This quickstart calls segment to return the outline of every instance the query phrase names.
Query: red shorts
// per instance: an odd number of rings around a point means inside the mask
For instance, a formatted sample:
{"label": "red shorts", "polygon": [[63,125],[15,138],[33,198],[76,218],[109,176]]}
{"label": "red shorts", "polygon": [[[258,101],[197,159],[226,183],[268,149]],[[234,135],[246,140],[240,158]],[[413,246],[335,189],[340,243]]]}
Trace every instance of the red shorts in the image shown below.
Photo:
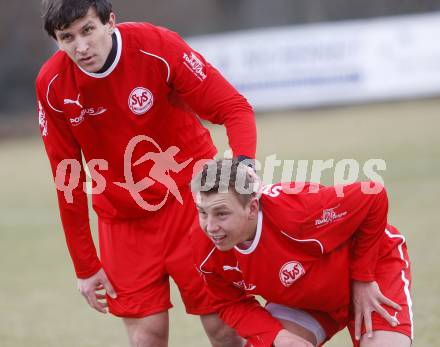
{"label": "red shorts", "polygon": [[165,206],[155,212],[151,212],[151,218],[116,221],[99,220],[99,239],[101,263],[118,295],[115,300],[107,297],[111,314],[122,317],[139,318],[165,311],[172,307],[170,296],[169,275],[173,278],[178,287],[187,312],[191,314],[201,315],[215,312],[213,303],[204,287],[203,279],[196,270],[188,237],[191,225],[197,217],[197,211],[189,189],[183,188],[181,192],[184,202],[183,206],[176,200],[170,196]]}
{"label": "red shorts", "polygon": [[[393,226],[388,226],[385,233],[379,256],[375,274],[376,280],[383,295],[400,305],[403,310],[397,311],[385,305],[383,305],[390,315],[395,316],[399,322],[399,326],[393,327],[376,312],[372,312],[372,326],[374,331],[381,330],[399,332],[413,339],[413,320],[411,294],[411,281],[410,262],[406,246],[405,239]],[[354,316],[352,307],[351,306],[347,325],[347,308],[342,308],[341,310],[329,313],[309,310],[302,310],[308,313],[318,321],[326,333],[328,340],[340,330],[347,326],[351,336],[354,346],[359,346],[359,342],[354,339]],[[362,334],[366,333],[365,326],[362,326]]]}
{"label": "red shorts", "polygon": [[[399,322],[399,326],[393,327],[376,312],[372,313],[371,318],[373,330],[382,330],[399,332],[413,339],[414,333],[411,293],[411,266],[406,247],[405,238],[401,235],[397,229],[390,225],[387,226],[376,266],[376,280],[383,295],[400,305],[403,310],[397,311],[390,307],[383,305],[390,315],[396,317]],[[321,325],[326,332],[328,340],[339,330],[344,326],[344,309],[339,312],[334,312],[330,315],[323,312],[316,314],[316,312],[309,312]],[[359,342],[354,339],[354,317],[353,308],[350,307],[349,319],[347,326],[351,336],[354,346],[359,346]],[[362,336],[366,332],[364,324],[362,326]]]}
{"label": "red shorts", "polygon": [[[380,252],[375,274],[376,280],[383,295],[400,305],[403,310],[397,311],[385,305],[383,305],[390,315],[396,317],[400,324],[395,327],[390,326],[388,322],[375,312],[372,313],[372,322],[373,330],[381,330],[398,332],[407,336],[413,340],[413,319],[411,293],[411,279],[410,262],[406,246],[405,239],[393,226],[388,226],[385,232],[384,246]],[[351,312],[348,328],[353,341],[354,346],[359,346],[359,342],[354,340],[354,316]],[[362,326],[362,334],[366,333],[365,326]]]}

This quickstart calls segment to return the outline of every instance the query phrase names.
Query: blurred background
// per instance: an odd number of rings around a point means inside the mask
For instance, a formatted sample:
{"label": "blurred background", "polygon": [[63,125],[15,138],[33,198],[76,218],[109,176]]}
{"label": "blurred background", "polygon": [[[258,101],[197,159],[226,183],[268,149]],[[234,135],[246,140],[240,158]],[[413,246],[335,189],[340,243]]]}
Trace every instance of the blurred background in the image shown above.
{"label": "blurred background", "polygon": [[[355,159],[362,165],[368,159],[384,159],[387,169],[381,173],[390,197],[390,223],[398,227],[406,237],[412,262],[416,346],[438,346],[440,319],[439,245],[440,159],[440,49],[438,43],[440,32],[440,0],[408,1],[288,0],[161,0],[112,1],[118,21],[148,21],[177,31],[221,71],[255,105],[258,131],[258,160],[274,154],[281,160]],[[54,42],[43,33],[39,0],[0,1],[0,346],[127,346],[125,331],[119,320],[93,312],[76,292],[76,282],[63,237],[50,170],[39,135],[38,118],[35,108],[34,81],[41,65],[56,49]],[[208,346],[197,318],[185,315],[178,295],[173,288],[175,308],[171,311],[170,346]],[[225,132],[221,127],[208,125],[221,154],[228,147]],[[342,332],[327,345],[332,346],[351,346],[348,334]],[[332,170],[326,170],[322,182],[332,184],[334,177]],[[279,168],[274,176],[282,177]]]}

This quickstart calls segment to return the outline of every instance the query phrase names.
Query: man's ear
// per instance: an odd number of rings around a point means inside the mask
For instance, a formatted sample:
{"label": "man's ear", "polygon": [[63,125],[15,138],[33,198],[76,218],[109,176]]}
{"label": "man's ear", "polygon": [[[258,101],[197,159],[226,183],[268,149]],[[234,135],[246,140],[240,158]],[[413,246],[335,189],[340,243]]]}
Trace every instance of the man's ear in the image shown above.
{"label": "man's ear", "polygon": [[116,26],[116,17],[114,13],[112,12],[111,11],[108,22],[107,24],[109,25],[110,34],[111,32],[112,34]]}
{"label": "man's ear", "polygon": [[259,206],[259,201],[257,197],[253,197],[249,203],[249,217],[250,219],[254,219],[258,218]]}

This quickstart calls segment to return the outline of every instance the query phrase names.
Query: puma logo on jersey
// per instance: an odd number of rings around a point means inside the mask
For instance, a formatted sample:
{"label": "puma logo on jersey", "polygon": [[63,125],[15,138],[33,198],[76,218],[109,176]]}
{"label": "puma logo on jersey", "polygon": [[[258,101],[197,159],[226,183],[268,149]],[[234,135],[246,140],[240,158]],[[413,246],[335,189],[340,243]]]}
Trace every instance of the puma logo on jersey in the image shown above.
{"label": "puma logo on jersey", "polygon": [[243,280],[237,282],[233,282],[234,285],[239,288],[243,290],[250,291],[255,289],[256,287],[256,286],[252,284],[248,284]]}
{"label": "puma logo on jersey", "polygon": [[279,277],[282,284],[286,287],[290,287],[291,285],[305,274],[305,272],[304,268],[300,262],[296,261],[292,261],[285,263],[280,269],[279,273]]}
{"label": "puma logo on jersey", "polygon": [[74,100],[65,98],[64,101],[64,103],[65,105],[70,104],[74,104],[81,108],[82,110],[83,106],[79,103],[81,102],[79,102],[80,96],[79,92],[76,100]]}
{"label": "puma logo on jersey", "polygon": [[236,271],[242,273],[242,272],[239,268],[238,263],[237,261],[237,265],[235,267],[227,265],[224,265],[223,268],[224,271]]}
{"label": "puma logo on jersey", "polygon": [[397,316],[399,312],[396,311],[393,317],[395,322],[396,322],[396,324],[400,325],[400,321],[398,320]]}

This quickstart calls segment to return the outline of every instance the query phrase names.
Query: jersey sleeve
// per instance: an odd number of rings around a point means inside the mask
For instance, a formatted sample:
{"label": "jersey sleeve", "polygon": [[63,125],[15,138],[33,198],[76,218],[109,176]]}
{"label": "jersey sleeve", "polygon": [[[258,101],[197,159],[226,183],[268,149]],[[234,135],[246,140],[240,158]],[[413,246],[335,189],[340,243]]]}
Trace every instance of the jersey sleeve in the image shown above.
{"label": "jersey sleeve", "polygon": [[212,243],[204,237],[201,230],[196,227],[192,230],[191,243],[195,260],[196,266],[203,277],[206,286],[214,301],[214,305],[222,320],[231,327],[236,330],[239,335],[248,340],[251,345],[257,347],[270,347],[279,331],[282,329],[281,323],[277,320],[265,309],[260,304],[255,298],[236,286],[221,275],[214,265],[216,261]]}
{"label": "jersey sleeve", "polygon": [[236,157],[241,155],[255,159],[256,145],[256,127],[253,109],[242,95],[223,77],[219,71],[205,60],[203,56],[194,50],[176,33],[163,29],[161,33],[164,53],[170,63],[170,73],[169,82],[174,90],[179,94],[198,116],[215,124],[225,125],[231,149]]}
{"label": "jersey sleeve", "polygon": [[57,170],[59,165],[63,160],[67,159],[76,161],[80,167],[79,178],[78,183],[72,191],[72,198],[70,202],[62,190],[57,189],[57,195],[60,214],[66,241],[74,266],[76,274],[78,278],[88,278],[97,272],[101,267],[93,241],[90,229],[88,210],[87,197],[83,190],[83,184],[85,181],[85,174],[82,166],[81,151],[66,121],[61,112],[56,111],[48,104],[47,97],[51,97],[44,90],[41,81],[37,81],[36,87],[37,91],[38,115],[41,134],[49,161],[55,182],[67,184],[72,179],[75,183],[74,172],[72,168],[66,172],[64,182],[56,180]]}
{"label": "jersey sleeve", "polygon": [[378,183],[375,183],[377,192],[372,194],[363,189],[371,184],[367,182],[359,182],[344,186],[320,187],[318,191],[306,191],[302,193],[290,195],[284,193],[280,194],[281,203],[276,203],[274,199],[268,199],[273,211],[279,210],[273,214],[280,216],[278,223],[281,229],[293,238],[302,242],[306,240],[310,243],[314,243],[316,249],[323,253],[328,253],[349,240],[352,242],[350,271],[352,279],[362,281],[373,281],[375,277],[375,268],[381,243],[387,223],[388,199],[385,188]]}
{"label": "jersey sleeve", "polygon": [[269,312],[261,306],[254,296],[248,295],[238,288],[235,287],[220,276],[213,273],[203,274],[205,282],[209,291],[221,303],[217,306],[219,315],[227,324],[237,331],[237,333],[248,341],[252,346],[259,347],[271,346],[277,334],[282,328],[281,323],[271,316]]}

